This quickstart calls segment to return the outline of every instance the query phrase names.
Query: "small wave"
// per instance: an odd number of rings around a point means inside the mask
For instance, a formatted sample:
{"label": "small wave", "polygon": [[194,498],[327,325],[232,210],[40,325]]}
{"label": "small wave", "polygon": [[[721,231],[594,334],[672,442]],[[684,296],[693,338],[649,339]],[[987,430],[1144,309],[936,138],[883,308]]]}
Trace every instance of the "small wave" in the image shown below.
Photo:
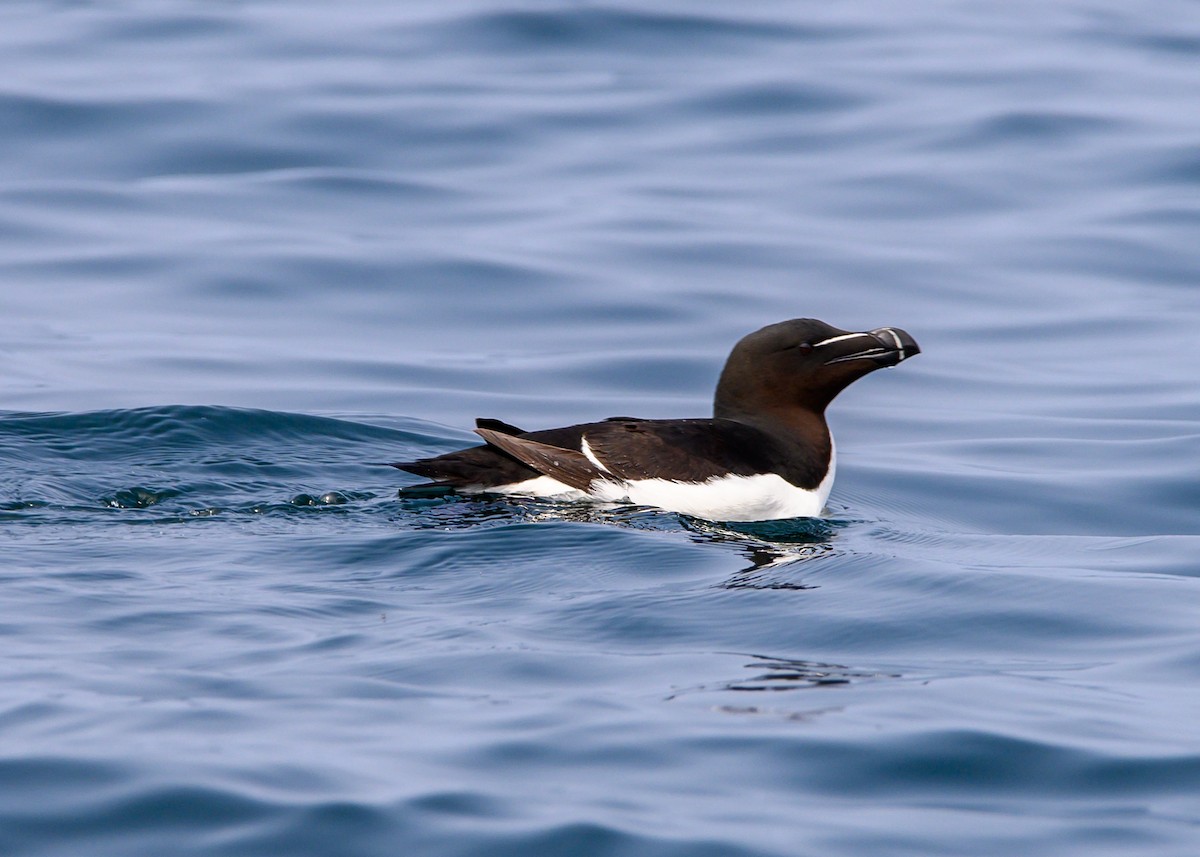
{"label": "small wave", "polygon": [[370,462],[390,458],[396,449],[427,448],[435,437],[426,425],[403,421],[396,427],[310,415],[219,407],[169,406],[139,409],[55,414],[11,413],[0,415],[0,457],[9,478],[0,488],[0,508],[9,519],[41,524],[76,524],[92,520],[98,511],[136,512],[121,519],[131,523],[179,523],[218,516],[269,515],[362,508],[393,487],[392,472]]}
{"label": "small wave", "polygon": [[566,49],[603,52],[627,50],[648,51],[656,55],[681,51],[690,54],[706,46],[711,48],[805,39],[836,39],[859,31],[839,25],[805,25],[777,20],[758,22],[746,17],[677,13],[662,13],[633,9],[580,7],[560,10],[520,10],[477,13],[432,25],[427,31],[431,38],[506,53],[546,52]]}

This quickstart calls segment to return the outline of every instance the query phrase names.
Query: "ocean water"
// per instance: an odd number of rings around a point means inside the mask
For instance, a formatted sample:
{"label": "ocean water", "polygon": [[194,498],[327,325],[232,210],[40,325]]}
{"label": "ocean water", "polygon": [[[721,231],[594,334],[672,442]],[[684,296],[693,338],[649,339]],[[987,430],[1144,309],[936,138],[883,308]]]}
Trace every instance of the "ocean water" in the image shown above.
{"label": "ocean water", "polygon": [[[25,0],[0,7],[0,763],[0,855],[517,855],[735,857],[1190,855],[1200,853],[1200,526],[1200,6],[1186,0],[932,3],[502,2]],[[654,511],[481,498],[398,498],[415,478],[379,464],[471,444],[476,415],[538,428],[623,414],[703,417],[731,343],[765,323],[807,314],[849,329],[901,325],[923,345],[920,357],[855,384],[831,408],[840,471],[825,518],[731,526]]]}

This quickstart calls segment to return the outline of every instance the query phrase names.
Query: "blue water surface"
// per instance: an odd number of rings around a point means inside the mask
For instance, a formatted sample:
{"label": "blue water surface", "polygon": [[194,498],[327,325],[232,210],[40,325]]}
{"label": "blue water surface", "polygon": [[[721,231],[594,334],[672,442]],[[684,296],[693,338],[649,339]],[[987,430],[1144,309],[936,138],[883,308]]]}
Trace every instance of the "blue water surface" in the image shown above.
{"label": "blue water surface", "polygon": [[[506,2],[19,0],[0,7],[0,671],[0,854],[89,857],[396,854],[747,857],[1196,855],[1200,850],[1200,387],[1194,354],[1200,319],[1200,6],[1186,0],[929,3]],[[830,508],[822,520],[726,526],[658,511],[487,498],[397,497],[415,478],[379,464],[469,445],[476,415],[538,428],[617,415],[705,416],[727,350],[747,331],[800,315],[852,329],[901,325],[923,345],[920,357],[854,384],[830,411],[841,459]]]}

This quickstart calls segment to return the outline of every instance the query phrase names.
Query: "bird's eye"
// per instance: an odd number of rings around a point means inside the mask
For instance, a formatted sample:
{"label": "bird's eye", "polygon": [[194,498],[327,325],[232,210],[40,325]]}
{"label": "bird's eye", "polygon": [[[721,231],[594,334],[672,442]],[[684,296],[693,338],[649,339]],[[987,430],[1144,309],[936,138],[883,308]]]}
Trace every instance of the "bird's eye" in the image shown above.
{"label": "bird's eye", "polygon": [[806,341],[799,344],[795,348],[802,354],[807,354],[811,353],[814,349],[814,347],[811,343]]}

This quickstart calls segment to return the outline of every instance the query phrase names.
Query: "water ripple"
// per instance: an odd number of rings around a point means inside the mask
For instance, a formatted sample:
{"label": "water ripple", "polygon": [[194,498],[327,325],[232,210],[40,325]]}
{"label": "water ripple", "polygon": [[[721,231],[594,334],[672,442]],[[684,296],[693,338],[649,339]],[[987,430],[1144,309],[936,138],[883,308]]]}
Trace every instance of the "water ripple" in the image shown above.
{"label": "water ripple", "polygon": [[[1157,855],[1197,853],[1197,487],[1193,472],[1200,432],[1194,369],[1197,145],[1195,4],[881,4],[528,4],[294,0],[286,4],[7,3],[0,45],[14,70],[0,92],[0,583],[4,584],[0,853],[40,855],[460,854],[681,855]],[[630,413],[650,417],[705,416],[728,346],[762,324],[806,314],[858,329],[901,324],[923,343],[921,359],[855,383],[830,409],[840,466],[827,518],[731,526],[645,509],[457,496],[397,497],[410,477],[382,464],[473,444],[472,419],[489,415],[536,428]]]}

